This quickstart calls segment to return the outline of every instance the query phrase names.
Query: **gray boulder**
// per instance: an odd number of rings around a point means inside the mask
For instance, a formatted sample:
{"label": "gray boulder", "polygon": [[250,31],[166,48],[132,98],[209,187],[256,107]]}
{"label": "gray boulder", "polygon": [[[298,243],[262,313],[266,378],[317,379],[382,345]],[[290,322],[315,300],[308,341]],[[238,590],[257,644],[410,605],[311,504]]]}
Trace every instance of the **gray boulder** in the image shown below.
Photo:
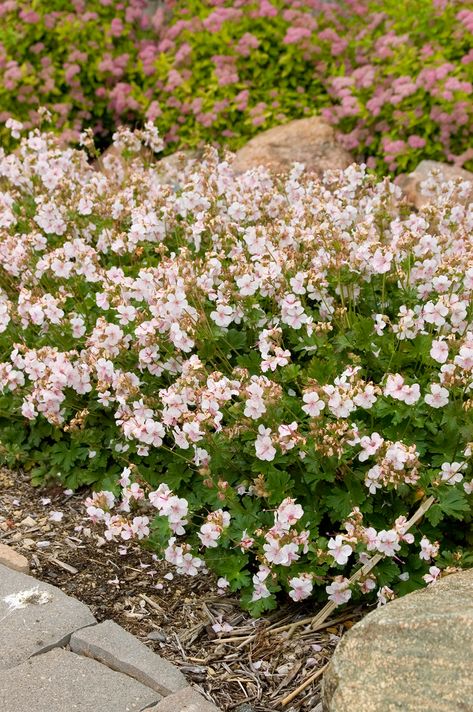
{"label": "gray boulder", "polygon": [[473,569],[447,576],[432,586],[408,595],[370,613],[345,635],[338,647],[324,677],[323,690],[323,712],[346,712],[351,709],[365,712],[444,712],[456,710],[466,712],[473,709]]}

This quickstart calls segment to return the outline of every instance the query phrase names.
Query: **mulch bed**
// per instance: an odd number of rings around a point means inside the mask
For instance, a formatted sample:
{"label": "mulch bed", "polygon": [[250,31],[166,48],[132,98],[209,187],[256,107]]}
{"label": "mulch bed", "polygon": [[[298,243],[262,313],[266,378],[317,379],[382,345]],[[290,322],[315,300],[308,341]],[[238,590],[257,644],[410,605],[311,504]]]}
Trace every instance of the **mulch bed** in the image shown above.
{"label": "mulch bed", "polygon": [[[113,619],[164,657],[175,663],[198,690],[227,712],[266,712],[274,710],[289,712],[321,712],[320,691],[322,673],[339,639],[361,614],[360,610],[343,611],[315,630],[310,627],[310,618],[318,612],[313,608],[288,605],[262,620],[256,621],[240,608],[236,598],[218,596],[213,576],[188,577],[172,575],[169,566],[138,545],[105,542],[99,529],[92,527],[85,515],[84,494],[66,494],[62,487],[33,488],[25,474],[0,469],[0,542],[11,545],[29,558],[32,575],[53,585],[88,605],[98,620]],[[216,633],[212,626],[219,623],[232,625],[232,630]],[[310,617],[308,622],[294,629],[293,624],[303,617]]]}

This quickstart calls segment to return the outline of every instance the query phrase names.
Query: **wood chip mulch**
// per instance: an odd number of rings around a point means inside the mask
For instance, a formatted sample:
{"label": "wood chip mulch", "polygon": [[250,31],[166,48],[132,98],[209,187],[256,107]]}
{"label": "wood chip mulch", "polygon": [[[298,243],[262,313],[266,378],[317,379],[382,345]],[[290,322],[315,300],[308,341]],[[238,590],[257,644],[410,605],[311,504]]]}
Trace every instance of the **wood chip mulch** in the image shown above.
{"label": "wood chip mulch", "polygon": [[[176,664],[191,683],[206,697],[226,712],[321,712],[320,691],[323,672],[340,637],[361,615],[361,610],[344,610],[313,630],[310,620],[318,612],[314,608],[289,605],[281,607],[276,613],[261,620],[254,620],[240,608],[236,598],[218,596],[213,576],[187,577],[174,575],[166,564],[138,545],[105,542],[99,529],[92,527],[85,515],[84,501],[86,494],[67,494],[62,487],[33,488],[26,474],[0,469],[0,542],[12,546],[29,559],[32,575],[53,585],[88,605],[98,621],[111,618],[164,657]],[[216,633],[212,626],[222,625],[225,631]]]}

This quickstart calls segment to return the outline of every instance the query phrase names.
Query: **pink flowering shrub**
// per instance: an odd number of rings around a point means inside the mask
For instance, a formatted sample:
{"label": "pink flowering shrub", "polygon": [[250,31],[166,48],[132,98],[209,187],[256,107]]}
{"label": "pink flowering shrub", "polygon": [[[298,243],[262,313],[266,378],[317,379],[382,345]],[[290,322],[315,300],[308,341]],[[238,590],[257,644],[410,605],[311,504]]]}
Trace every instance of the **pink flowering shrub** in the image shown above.
{"label": "pink flowering shrub", "polygon": [[423,0],[407,5],[396,0],[375,0],[357,3],[358,18],[351,20],[346,34],[347,46],[342,48],[336,35],[328,31],[318,35],[325,62],[324,43],[334,59],[318,66],[321,72],[325,65],[330,76],[326,85],[334,104],[321,113],[342,132],[341,141],[345,147],[368,159],[368,166],[382,173],[411,171],[423,157],[473,167],[473,106],[471,100],[473,83],[473,6],[461,0]]}
{"label": "pink flowering shrub", "polygon": [[[170,186],[160,164],[148,157],[163,146],[152,124],[136,134],[122,129],[114,139],[123,160],[109,158],[104,173],[91,166],[85,150],[60,147],[52,135],[32,131],[11,154],[0,152],[0,455],[5,463],[19,463],[31,470],[35,481],[57,475],[68,487],[96,483],[86,509],[108,539],[149,541],[181,574],[196,575],[210,568],[218,574],[220,589],[241,590],[243,603],[256,614],[274,606],[279,594],[300,601],[312,596],[340,603],[377,592],[380,601],[434,581],[446,569],[470,565],[473,425],[473,264],[471,183],[425,184],[433,203],[416,214],[403,202],[399,189],[387,180],[379,182],[360,165],[316,179],[296,165],[288,176],[274,178],[263,168],[239,176],[211,150]],[[374,555],[380,555],[377,566],[354,584],[349,577]],[[425,507],[425,517],[409,522],[419,505]]]}
{"label": "pink flowering shrub", "polygon": [[334,17],[348,12],[322,0],[186,0],[167,3],[172,9],[160,28],[160,46],[164,51],[156,63],[156,75],[150,76],[149,83],[154,85],[159,100],[148,114],[151,119],[159,116],[159,125],[165,129],[165,141],[184,146],[193,146],[202,142],[224,144],[233,149],[239,147],[259,131],[292,119],[314,114],[331,101],[326,89],[324,73],[317,70],[321,49],[317,34]]}
{"label": "pink flowering shrub", "polygon": [[161,125],[167,128],[167,139],[191,146],[201,140],[226,143],[236,149],[258,129],[318,112],[338,128],[342,144],[381,174],[412,170],[422,158],[453,161],[473,167],[473,106],[470,100],[473,86],[473,9],[466,9],[464,0],[424,0],[406,5],[395,0],[351,0],[335,3],[320,1],[251,0],[212,2],[208,0],[177,0],[169,23],[161,30],[166,51],[158,63],[159,85],[163,97],[159,110]]}
{"label": "pink flowering shrub", "polygon": [[[151,30],[151,18],[145,14],[146,0],[39,0],[32,3],[26,0],[4,0],[0,5],[0,120],[2,124],[9,117],[22,121],[28,128],[42,124],[38,108],[45,105],[53,116],[52,126],[61,131],[66,139],[76,140],[84,126],[93,126],[99,137],[107,136],[118,120],[132,122],[137,118],[142,119],[144,110],[141,94],[138,90],[155,55],[156,38]],[[3,132],[2,139],[6,140],[7,134]]]}
{"label": "pink flowering shrub", "polygon": [[421,0],[408,4],[392,0],[168,0],[151,16],[144,12],[145,0],[42,1],[8,0],[0,5],[0,120],[11,118],[24,122],[28,128],[40,122],[38,107],[46,106],[53,115],[52,126],[69,139],[76,139],[83,127],[92,127],[101,145],[106,145],[117,123],[136,125],[157,120],[169,150],[209,143],[238,148],[257,132],[292,119],[320,113],[338,128],[341,143],[380,174],[410,171],[423,157],[473,166],[473,110],[470,98],[473,84],[473,12],[463,0]]}

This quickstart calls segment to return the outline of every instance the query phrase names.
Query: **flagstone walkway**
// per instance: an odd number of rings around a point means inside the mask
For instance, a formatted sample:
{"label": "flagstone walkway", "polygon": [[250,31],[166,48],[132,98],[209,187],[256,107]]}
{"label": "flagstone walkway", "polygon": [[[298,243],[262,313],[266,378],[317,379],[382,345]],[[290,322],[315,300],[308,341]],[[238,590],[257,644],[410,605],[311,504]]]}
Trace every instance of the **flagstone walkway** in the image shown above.
{"label": "flagstone walkway", "polygon": [[89,608],[57,588],[0,564],[0,712],[218,712],[217,708],[190,686],[178,668],[156,654],[113,621],[97,623]]}

